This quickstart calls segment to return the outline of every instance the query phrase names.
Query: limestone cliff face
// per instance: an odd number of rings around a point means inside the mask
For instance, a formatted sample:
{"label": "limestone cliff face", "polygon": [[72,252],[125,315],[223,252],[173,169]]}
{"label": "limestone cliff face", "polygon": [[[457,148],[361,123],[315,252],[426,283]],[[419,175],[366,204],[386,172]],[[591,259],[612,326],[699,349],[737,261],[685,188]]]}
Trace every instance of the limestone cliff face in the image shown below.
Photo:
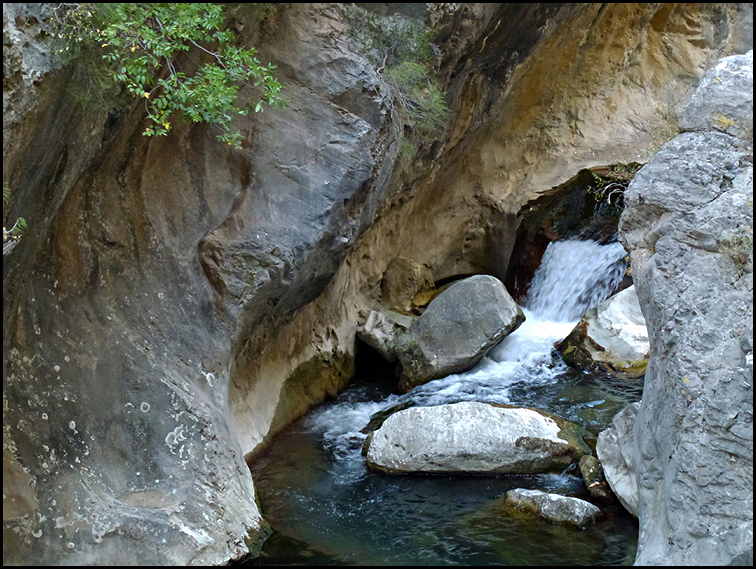
{"label": "limestone cliff face", "polygon": [[718,57],[749,48],[750,5],[435,5],[428,16],[438,31],[440,75],[454,115],[445,137],[421,150],[408,168],[396,165],[397,144],[378,77],[367,61],[350,46],[340,6],[295,4],[275,9],[261,25],[244,5],[231,8],[229,25],[277,66],[290,107],[245,118],[237,124],[245,136],[242,152],[221,145],[203,125],[182,125],[161,139],[141,137],[143,110],[139,105],[122,114],[73,105],[66,86],[72,73],[51,60],[28,60],[30,46],[42,54],[45,13],[4,4],[4,179],[14,191],[10,214],[25,216],[30,228],[15,251],[4,260],[4,563],[221,563],[258,546],[265,531],[244,459],[283,426],[350,380],[355,330],[380,293],[379,279],[397,254],[428,265],[436,279],[474,271],[504,276],[523,204],[572,177],[580,168],[648,158],[658,148],[667,104],[683,100]]}
{"label": "limestone cliff face", "polygon": [[705,560],[712,565],[753,564],[753,77],[753,51],[744,56],[729,56],[709,71],[680,120],[684,132],[670,142],[637,174],[626,193],[627,204],[620,225],[623,243],[630,252],[638,297],[648,325],[651,350],[643,394],[634,429],[636,475],[638,482],[640,534],[637,564],[693,565]]}

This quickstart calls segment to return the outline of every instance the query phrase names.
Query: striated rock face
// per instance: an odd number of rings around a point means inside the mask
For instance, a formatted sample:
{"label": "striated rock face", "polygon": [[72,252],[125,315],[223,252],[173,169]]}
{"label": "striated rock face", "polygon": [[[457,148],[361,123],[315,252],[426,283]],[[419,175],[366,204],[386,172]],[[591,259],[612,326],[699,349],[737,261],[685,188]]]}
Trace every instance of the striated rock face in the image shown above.
{"label": "striated rock face", "polygon": [[584,454],[590,454],[590,450],[582,440],[580,427],[568,422],[531,409],[496,406],[475,402],[464,402],[433,407],[414,407],[393,413],[369,439],[366,457],[368,466],[388,473],[406,473],[410,472],[430,474],[457,473],[483,474],[548,472],[563,469]]}
{"label": "striated rock face", "polygon": [[441,140],[424,146],[406,169],[394,169],[397,146],[376,72],[351,47],[340,6],[316,4],[279,5],[261,24],[250,5],[233,6],[227,14],[242,43],[259,47],[261,60],[275,63],[290,106],[239,119],[243,151],[227,148],[203,125],[178,123],[167,138],[142,138],[144,108],[138,104],[123,111],[100,104],[76,105],[70,93],[81,71],[56,62],[43,42],[46,12],[37,5],[4,4],[4,134],[3,179],[13,191],[8,216],[25,216],[30,228],[4,264],[4,562],[45,564],[120,563],[164,564],[221,563],[255,549],[265,532],[245,461],[287,423],[347,383],[352,373],[355,332],[361,317],[379,300],[381,279],[392,258],[403,256],[428,267],[436,279],[480,272],[504,277],[522,206],[587,167],[648,158],[660,142],[655,129],[666,101],[686,96],[718,56],[747,50],[752,21],[750,4],[484,4],[436,5],[431,12],[442,54],[438,69],[453,115]]}
{"label": "striated rock face", "polygon": [[523,311],[508,294],[501,281],[492,276],[478,275],[457,282],[439,295],[398,340],[396,351],[401,367],[400,390],[406,392],[429,381],[471,369],[483,358],[489,349],[517,328],[525,319]]}
{"label": "striated rock face", "polygon": [[753,559],[753,109],[753,58],[752,53],[726,58],[708,72],[680,124],[686,131],[667,144],[636,176],[625,195],[627,205],[621,220],[621,239],[631,254],[632,269],[640,303],[648,325],[651,349],[643,396],[634,428],[640,527],[638,564],[695,564],[704,559],[711,564],[751,564]]}

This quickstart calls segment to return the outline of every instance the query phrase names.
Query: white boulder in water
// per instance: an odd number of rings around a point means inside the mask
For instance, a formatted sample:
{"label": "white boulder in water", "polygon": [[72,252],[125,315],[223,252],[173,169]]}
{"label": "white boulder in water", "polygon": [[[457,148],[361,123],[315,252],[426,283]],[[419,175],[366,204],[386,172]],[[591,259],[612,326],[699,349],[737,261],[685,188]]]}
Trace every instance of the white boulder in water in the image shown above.
{"label": "white boulder in water", "polygon": [[533,514],[553,522],[573,524],[583,529],[589,524],[594,522],[601,514],[601,510],[596,506],[584,500],[536,490],[517,488],[507,492],[503,501],[503,508],[513,508]]}
{"label": "white boulder in water", "polygon": [[573,330],[560,345],[559,349],[565,362],[580,369],[600,368],[634,378],[645,375],[649,354],[649,343],[646,323],[633,285],[588,310]]}
{"label": "white boulder in water", "polygon": [[531,409],[494,405],[478,402],[463,402],[432,407],[412,407],[391,415],[367,442],[367,463],[369,467],[389,473],[469,473],[473,474],[534,473],[562,470],[591,451],[582,439],[582,428],[561,418]]}

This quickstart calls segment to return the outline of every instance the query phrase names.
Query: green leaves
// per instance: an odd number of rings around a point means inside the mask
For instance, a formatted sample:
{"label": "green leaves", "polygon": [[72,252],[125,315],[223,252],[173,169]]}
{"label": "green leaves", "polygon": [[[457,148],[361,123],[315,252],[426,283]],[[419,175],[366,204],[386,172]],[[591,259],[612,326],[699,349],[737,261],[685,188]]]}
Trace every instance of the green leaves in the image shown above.
{"label": "green leaves", "polygon": [[[443,91],[439,87],[433,72],[434,60],[440,52],[431,42],[431,33],[419,19],[381,16],[352,4],[346,10],[347,19],[350,24],[350,36],[373,64],[392,100],[390,107],[392,115],[402,127],[399,131],[401,157],[408,160],[417,150],[416,143],[429,143],[440,137],[448,121],[449,111]],[[413,140],[405,139],[407,132]]]}
{"label": "green leaves", "polygon": [[607,170],[600,175],[591,172],[593,180],[588,186],[587,191],[599,203],[605,203],[610,206],[622,210],[624,207],[624,192],[642,165],[636,162],[632,162],[627,164],[617,164],[613,165]]}
{"label": "green leaves", "polygon": [[[176,111],[194,122],[207,122],[221,129],[219,139],[241,149],[241,135],[229,129],[234,115],[246,115],[250,110],[235,107],[239,89],[243,86],[258,88],[261,100],[255,105],[255,112],[261,112],[263,102],[280,107],[286,105],[280,94],[282,87],[272,73],[274,65],[262,66],[254,48],[244,49],[231,45],[235,38],[233,32],[221,30],[224,21],[223,6],[209,3],[174,4],[152,3],[109,3],[107,23],[97,30],[95,38],[107,51],[102,57],[116,67],[111,76],[118,82],[125,84],[128,91],[145,102],[147,116],[151,123],[142,134],[146,136],[165,136],[170,129],[169,116]],[[192,49],[208,62],[196,67],[197,55],[186,60],[177,56]],[[187,71],[181,71],[181,65],[187,65]]]}
{"label": "green leaves", "polygon": [[[16,221],[9,231],[4,224],[3,229],[3,256],[11,252],[27,227],[26,220],[22,217],[18,217]],[[6,215],[5,206],[10,203],[11,193],[10,187],[7,183],[3,183],[3,214],[4,222],[5,224]]]}

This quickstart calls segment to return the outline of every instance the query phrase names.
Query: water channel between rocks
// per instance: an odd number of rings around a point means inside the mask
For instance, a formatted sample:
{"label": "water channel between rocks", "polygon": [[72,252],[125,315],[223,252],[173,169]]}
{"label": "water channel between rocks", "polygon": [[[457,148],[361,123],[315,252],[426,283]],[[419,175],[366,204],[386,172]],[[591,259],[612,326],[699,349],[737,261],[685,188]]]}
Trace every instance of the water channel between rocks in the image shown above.
{"label": "water channel between rocks", "polygon": [[577,469],[558,474],[479,476],[392,476],[368,471],[360,449],[367,434],[361,432],[374,413],[404,403],[428,406],[464,401],[505,403],[544,409],[583,425],[593,436],[609,426],[615,413],[629,402],[639,400],[641,384],[625,384],[605,376],[572,371],[552,354],[552,345],[570,332],[585,310],[609,296],[623,275],[625,250],[617,243],[602,245],[589,241],[561,241],[549,245],[524,304],[527,321],[497,346],[472,371],[432,381],[402,396],[394,394],[392,368],[373,353],[359,355],[354,383],[334,401],[324,404],[277,436],[269,451],[251,467],[264,515],[274,530],[254,564],[325,565],[443,565],[447,564],[562,565],[630,565],[635,557],[638,523],[618,505],[602,507],[604,518],[584,530],[497,511],[494,501],[513,488],[533,488],[588,499],[588,493]]}

